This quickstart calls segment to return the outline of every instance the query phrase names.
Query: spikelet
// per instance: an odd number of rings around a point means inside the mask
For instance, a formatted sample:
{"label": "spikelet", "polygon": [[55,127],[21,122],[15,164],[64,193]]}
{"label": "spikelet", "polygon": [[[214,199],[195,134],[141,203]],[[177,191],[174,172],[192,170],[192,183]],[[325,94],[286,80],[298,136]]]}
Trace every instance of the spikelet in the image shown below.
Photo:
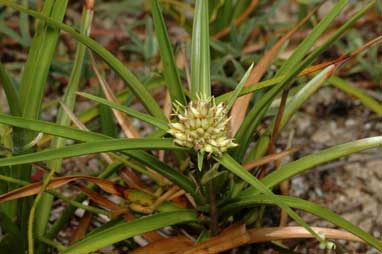
{"label": "spikelet", "polygon": [[211,97],[207,99],[196,98],[198,100],[190,102],[187,106],[175,105],[175,111],[174,115],[176,119],[174,122],[170,123],[170,130],[168,131],[174,138],[175,143],[181,146],[192,148],[196,151],[210,154],[221,155],[230,148],[237,146],[232,139],[228,137],[229,133],[228,125],[230,118],[227,117],[227,110],[223,103],[216,105],[214,97]]}

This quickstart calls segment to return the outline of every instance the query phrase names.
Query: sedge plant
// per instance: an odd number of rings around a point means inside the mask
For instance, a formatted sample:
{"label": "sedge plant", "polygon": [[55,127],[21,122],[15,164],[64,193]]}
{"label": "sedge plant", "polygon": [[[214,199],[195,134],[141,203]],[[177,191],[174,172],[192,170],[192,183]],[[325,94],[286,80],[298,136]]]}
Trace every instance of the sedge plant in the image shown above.
{"label": "sedge plant", "polygon": [[[114,55],[89,36],[93,14],[93,1],[86,1],[79,30],[62,23],[67,1],[46,0],[40,12],[7,0],[0,0],[0,4],[34,18],[37,24],[20,84],[16,83],[4,66],[0,64],[0,80],[7,98],[9,112],[0,113],[0,132],[3,151],[0,161],[2,194],[0,198],[1,227],[3,234],[0,244],[1,250],[10,250],[14,253],[93,253],[122,241],[131,249],[137,248],[128,240],[140,235],[150,242],[143,251],[152,253],[164,243],[176,242],[182,237],[181,243],[166,245],[167,253],[195,253],[211,248],[209,253],[218,253],[246,244],[295,238],[295,232],[303,232],[304,236],[316,238],[322,248],[333,250],[335,246],[330,238],[362,241],[381,252],[382,243],[360,228],[328,209],[306,200],[276,193],[276,187],[291,178],[324,163],[361,151],[382,146],[382,137],[371,137],[328,148],[285,164],[267,175],[259,168],[260,162],[275,159],[274,148],[278,135],[308,98],[327,82],[359,95],[362,91],[355,91],[343,80],[334,75],[343,62],[336,62],[315,70],[311,79],[303,85],[293,86],[301,72],[310,67],[319,55],[344,35],[346,31],[374,5],[374,1],[367,2],[318,46],[314,48],[315,42],[328,30],[335,19],[350,2],[346,0],[337,1],[322,20],[316,24],[310,32],[270,79],[252,82],[262,69],[256,63],[250,65],[233,90],[215,97],[211,90],[210,21],[209,1],[195,0],[190,59],[190,90],[185,86],[176,64],[174,53],[158,0],[150,0],[151,13],[163,68],[161,79],[145,84]],[[61,103],[56,123],[39,120],[47,78],[61,30],[77,41],[76,53],[67,89]],[[80,156],[99,153],[98,161],[104,170],[97,176],[72,175],[62,176],[61,171],[64,158]],[[104,97],[81,92],[79,84],[83,74],[82,69],[88,52]],[[83,209],[85,214],[81,219],[81,236],[67,246],[57,241],[57,234],[67,226],[77,209]],[[298,224],[298,227],[264,227],[265,206],[277,207]],[[115,96],[97,68],[97,60],[103,60],[126,84],[127,90]],[[335,225],[345,231],[311,227],[300,216],[297,210],[313,214]],[[82,194],[71,200],[54,189],[78,180],[88,181],[88,185],[76,184]],[[77,99],[77,95],[101,105],[104,110],[93,108],[78,117],[73,112]],[[154,91],[165,84],[173,110],[169,116],[154,97]],[[55,198],[70,203],[53,223],[48,223]],[[129,122],[133,118],[151,126],[149,134],[143,135]],[[99,116],[104,132],[89,131],[86,125],[88,121]],[[127,137],[117,139],[114,134],[116,126],[109,122],[113,113]],[[93,229],[85,219],[93,216],[104,218],[107,222]],[[261,91],[253,106],[239,101],[243,96]],[[380,104],[367,96],[358,96],[378,113],[381,113]],[[119,103],[138,99],[145,111],[140,111]],[[166,226],[176,230],[165,238],[157,232]],[[45,172],[40,182],[31,183],[31,176],[37,172]],[[239,108],[245,112],[244,117],[233,120],[233,112]],[[270,114],[270,108],[277,102],[277,115]],[[119,196],[119,202],[110,201],[105,195]],[[87,205],[81,203],[87,199],[92,201]],[[98,55],[97,59],[92,58],[92,53]],[[272,232],[275,237],[266,237]]]}

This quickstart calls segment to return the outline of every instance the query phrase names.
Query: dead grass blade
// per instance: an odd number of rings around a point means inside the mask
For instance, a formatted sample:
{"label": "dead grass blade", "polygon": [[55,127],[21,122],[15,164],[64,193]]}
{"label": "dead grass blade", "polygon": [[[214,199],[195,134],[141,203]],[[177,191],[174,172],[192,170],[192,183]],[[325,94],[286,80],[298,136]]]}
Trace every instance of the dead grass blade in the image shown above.
{"label": "dead grass blade", "polygon": [[135,172],[129,169],[126,168],[119,171],[119,175],[121,178],[130,188],[139,190],[145,192],[149,194],[152,194],[148,187],[140,178]]}
{"label": "dead grass blade", "polygon": [[87,232],[91,222],[93,214],[92,213],[86,212],[82,218],[81,218],[78,226],[74,232],[74,234],[73,234],[70,242],[73,244],[78,241],[83,239]]}
{"label": "dead grass blade", "polygon": [[[286,227],[272,227],[258,228],[247,230],[245,225],[233,225],[217,236],[203,242],[190,246],[192,242],[188,239],[182,236],[173,237],[156,242],[134,251],[133,254],[153,253],[160,254],[215,254],[230,250],[237,247],[247,244],[266,242],[281,240],[293,239],[314,238],[305,228],[296,226]],[[311,227],[314,231],[322,233],[328,239],[332,239],[352,241],[363,242],[363,240],[347,232],[335,229],[316,227]]]}
{"label": "dead grass blade", "polygon": [[[165,100],[163,106],[163,111],[166,117],[170,120],[170,116],[172,109],[171,99],[169,91],[167,89]],[[158,152],[158,154],[159,160],[164,161],[165,153],[164,149]]]}
{"label": "dead grass blade", "polygon": [[[113,195],[122,196],[122,187],[110,181],[90,176],[67,176],[63,177],[58,177],[51,180],[47,186],[46,190],[50,190],[58,188],[68,183],[78,180],[84,180],[96,184],[100,188],[106,192]],[[30,196],[38,194],[42,187],[42,183],[34,183],[23,187],[7,193],[0,195],[0,203],[21,198]]]}
{"label": "dead grass blade", "polygon": [[[310,238],[315,238],[305,228],[296,226],[289,226],[287,227],[275,227],[252,229],[248,231],[251,239],[248,243],[256,243],[272,241],[281,240],[293,239]],[[316,232],[322,233],[328,239],[346,240],[348,241],[365,242],[359,238],[348,232],[343,231],[335,229],[318,227],[311,227]]]}
{"label": "dead grass blade", "polygon": [[191,240],[184,236],[174,236],[176,237],[164,238],[166,239],[161,239],[145,246],[131,252],[133,254],[146,254],[150,253],[161,254],[173,254],[180,250],[185,249],[190,247],[194,244]]}
{"label": "dead grass blade", "polygon": [[176,254],[195,254],[199,253],[208,254],[214,254],[218,253],[238,247],[247,243],[251,240],[250,236],[247,231],[245,225],[233,225],[225,230],[219,235],[210,239],[195,245],[189,248],[178,251]]}
{"label": "dead grass blade", "polygon": [[173,195],[177,192],[178,192],[180,188],[179,187],[175,185],[166,192],[161,196],[153,203],[151,207],[153,210],[161,204],[167,200]]}
{"label": "dead grass blade", "polygon": [[[112,111],[121,127],[127,137],[132,138],[139,138],[140,134],[131,123],[129,118],[124,114],[118,110],[112,109]],[[119,102],[109,85],[103,78],[99,71],[98,71],[94,57],[90,52],[90,56],[92,68],[95,73],[99,83],[105,95],[108,100],[114,103],[118,103],[119,105]]]}
{"label": "dead grass blade", "polygon": [[[89,131],[89,130],[73,113],[61,100],[57,101],[59,102],[62,108],[67,115],[76,127],[84,131]],[[106,162],[111,163],[113,162],[113,159],[106,153],[101,153],[101,155],[105,160]]]}
{"label": "dead grass blade", "polygon": [[293,148],[285,150],[281,152],[272,154],[250,162],[243,164],[243,167],[247,169],[247,170],[251,170],[259,166],[261,166],[280,159],[284,157],[292,154],[298,151],[301,148],[295,147],[297,148]]}
{"label": "dead grass blade", "polygon": [[[268,51],[265,54],[261,59],[256,65],[252,71],[247,81],[244,86],[245,87],[259,82],[275,58],[278,54],[281,48],[290,37],[297,31],[306,23],[316,10],[316,9],[311,12],[303,19],[291,30],[277,41],[273,47]],[[231,128],[233,137],[241,125],[244,119],[252,94],[248,94],[239,98],[234,104],[231,111]]]}
{"label": "dead grass blade", "polygon": [[108,209],[112,211],[117,210],[121,210],[121,207],[108,199],[104,197],[98,193],[86,187],[82,186],[78,186],[77,188],[82,192],[88,196],[90,200],[91,200],[96,204],[103,207]]}
{"label": "dead grass blade", "polygon": [[352,58],[353,58],[366,50],[382,42],[382,36],[379,36],[366,43],[359,48],[347,54],[341,56],[336,59],[332,60],[306,68],[299,74],[299,76],[303,76],[317,71],[327,67],[333,64],[337,65],[342,63]]}

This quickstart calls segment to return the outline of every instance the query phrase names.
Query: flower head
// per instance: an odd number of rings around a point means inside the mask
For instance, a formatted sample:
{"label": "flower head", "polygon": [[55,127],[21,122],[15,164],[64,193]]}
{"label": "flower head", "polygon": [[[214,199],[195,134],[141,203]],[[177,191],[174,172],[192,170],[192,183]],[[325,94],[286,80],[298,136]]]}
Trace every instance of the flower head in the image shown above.
{"label": "flower head", "polygon": [[192,148],[198,152],[203,152],[220,155],[228,149],[237,146],[230,137],[228,139],[229,132],[228,125],[230,118],[227,117],[227,109],[223,103],[216,105],[214,97],[206,99],[199,98],[195,101],[190,102],[187,106],[177,105],[174,116],[175,115],[178,121],[170,123],[170,128],[169,133],[175,137],[174,142],[179,145]]}

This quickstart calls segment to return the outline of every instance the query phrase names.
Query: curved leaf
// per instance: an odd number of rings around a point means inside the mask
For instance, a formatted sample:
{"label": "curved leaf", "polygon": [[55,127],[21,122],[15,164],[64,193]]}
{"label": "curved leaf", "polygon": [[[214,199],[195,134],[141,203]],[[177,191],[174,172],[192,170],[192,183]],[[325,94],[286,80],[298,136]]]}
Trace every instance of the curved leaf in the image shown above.
{"label": "curved leaf", "polygon": [[163,72],[170,95],[173,102],[177,101],[183,105],[187,105],[186,99],[175,62],[174,55],[173,51],[163,17],[158,0],[152,0],[151,3],[152,12],[153,20],[155,27],[156,34],[160,50],[160,53],[164,68],[163,67]]}
{"label": "curved leaf", "polygon": [[276,195],[269,189],[259,180],[244,168],[236,161],[232,157],[227,154],[225,154],[220,158],[215,157],[215,161],[216,160],[223,166],[242,179],[254,187],[267,197],[268,200],[272,200],[276,205],[285,210],[288,215],[296,222],[302,226],[319,240],[323,240],[321,236],[314,231],[312,229],[304,220]]}
{"label": "curved leaf", "polygon": [[168,130],[168,126],[167,122],[161,120],[146,114],[140,112],[129,108],[110,101],[100,97],[95,96],[90,94],[84,93],[79,92],[78,94],[81,96],[97,102],[110,107],[118,110],[127,114],[128,115],[136,118],[146,122],[163,130],[166,131]]}
{"label": "curved leaf", "polygon": [[[262,179],[262,183],[269,188],[271,188],[276,185],[292,177],[316,166],[339,158],[354,153],[373,148],[378,147],[382,147],[382,136],[378,136],[376,137],[366,138],[332,147],[310,155],[304,157],[300,159],[281,166],[278,170],[274,171]],[[243,191],[240,195],[241,198],[249,197],[259,193],[259,191],[251,187],[250,189]]]}
{"label": "curved leaf", "polygon": [[167,212],[141,218],[130,222],[123,221],[101,231],[94,233],[63,251],[63,253],[79,254],[83,254],[95,251],[123,240],[151,231],[159,229],[163,227],[169,226],[181,223],[196,221],[197,217],[193,211],[177,211],[175,212]]}
{"label": "curved leaf", "polygon": [[79,156],[84,155],[105,152],[109,152],[125,150],[145,149],[150,150],[184,150],[184,148],[176,145],[173,143],[172,139],[150,139],[144,138],[142,139],[124,139],[118,140],[114,139],[108,140],[96,141],[68,146],[54,149],[46,149],[38,152],[16,156],[0,159],[0,166],[7,166],[23,164],[69,157]]}
{"label": "curved leaf", "polygon": [[[88,132],[48,122],[35,120],[29,120],[18,117],[11,116],[3,114],[0,114],[0,123],[4,123],[13,126],[34,130],[53,135],[84,142],[90,142],[99,141],[100,145],[104,140],[112,140],[112,138],[95,132]],[[155,157],[143,151],[131,151],[124,151],[125,154],[148,166],[173,182],[192,195],[198,203],[201,203],[202,198],[195,185],[185,176],[176,170],[175,170],[159,160]],[[147,141],[151,139],[143,139]]]}
{"label": "curved leaf", "polygon": [[284,88],[294,80],[300,71],[313,62],[316,57],[325,50],[336,40],[358,19],[372,6],[369,4],[364,8],[358,12],[335,32],[330,38],[326,40],[324,44],[317,49],[302,61],[301,60],[304,54],[312,47],[315,42],[344,7],[347,4],[348,0],[337,1],[337,3],[323,20],[317,25],[296,50],[301,51],[293,54],[276,75],[275,77],[284,76],[280,84],[272,88],[258,100],[250,111],[237,133],[236,138],[241,145],[235,150],[235,158],[241,161],[243,158],[247,147],[251,139],[252,135],[271,103],[271,102],[280,92]]}
{"label": "curved leaf", "polygon": [[[278,195],[277,198],[282,201],[289,206],[295,208],[302,210],[317,216],[330,222],[337,226],[342,228],[351,233],[357,236],[379,250],[382,250],[382,243],[360,228],[354,225],[340,216],[334,213],[328,209],[320,206],[314,203],[297,198],[293,197],[286,196],[282,196]],[[263,195],[257,195],[255,196],[248,197],[241,199],[238,201],[225,206],[222,212],[225,212],[232,209],[248,207],[250,206],[263,204],[270,205],[275,203]]]}
{"label": "curved leaf", "polygon": [[5,114],[0,113],[0,123],[12,126],[49,134],[70,139],[86,142],[90,141],[103,140],[110,137],[105,136],[105,135],[93,132],[88,132],[73,128],[59,125],[58,124],[45,121],[25,119],[21,117],[12,116]]}
{"label": "curved leaf", "polygon": [[191,88],[193,96],[199,96],[208,97],[211,95],[210,72],[210,60],[209,37],[209,22],[208,1],[202,0],[196,0],[194,17],[192,39],[191,62]]}
{"label": "curved leaf", "polygon": [[140,99],[142,103],[149,112],[153,115],[163,120],[167,119],[166,118],[162,111],[160,107],[145,87],[130,70],[127,69],[125,65],[112,54],[101,45],[92,39],[79,33],[75,30],[69,26],[57,21],[38,12],[31,10],[7,0],[0,0],[0,3],[17,10],[44,21],[50,25],[54,27],[58,28],[68,33],[75,39],[84,44],[95,52],[123,79],[136,96]]}

